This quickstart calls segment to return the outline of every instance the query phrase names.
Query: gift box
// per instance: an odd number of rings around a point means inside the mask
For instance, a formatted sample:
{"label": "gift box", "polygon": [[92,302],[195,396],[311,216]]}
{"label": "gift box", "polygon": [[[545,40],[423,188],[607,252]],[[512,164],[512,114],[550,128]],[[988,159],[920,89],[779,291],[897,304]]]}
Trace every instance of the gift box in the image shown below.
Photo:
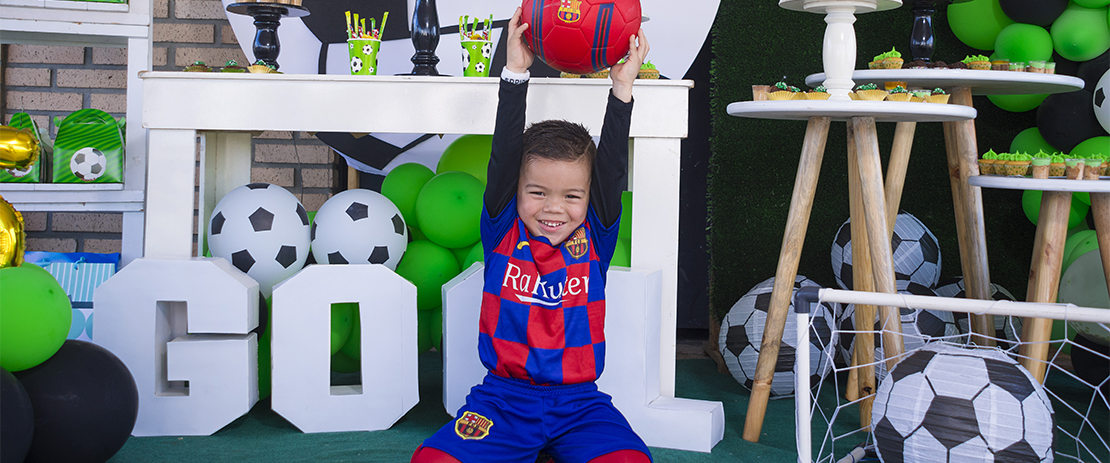
{"label": "gift box", "polygon": [[124,119],[117,120],[104,111],[89,108],[74,112],[59,122],[56,117],[57,133],[54,144],[52,178],[54,183],[122,183],[124,151]]}
{"label": "gift box", "polygon": [[39,183],[49,181],[43,173],[49,171],[48,164],[50,160],[51,146],[48,142],[47,134],[40,130],[32,118],[26,113],[21,112],[13,115],[7,125],[12,128],[29,130],[36,135],[36,139],[42,151],[38,158],[29,168],[21,170],[17,169],[0,169],[0,182],[7,183]]}
{"label": "gift box", "polygon": [[31,251],[25,253],[25,261],[36,264],[45,269],[57,280],[71,301],[73,311],[70,332],[67,339],[93,340],[93,293],[98,286],[116,273],[120,259],[120,253],[101,254],[97,253],[60,253]]}

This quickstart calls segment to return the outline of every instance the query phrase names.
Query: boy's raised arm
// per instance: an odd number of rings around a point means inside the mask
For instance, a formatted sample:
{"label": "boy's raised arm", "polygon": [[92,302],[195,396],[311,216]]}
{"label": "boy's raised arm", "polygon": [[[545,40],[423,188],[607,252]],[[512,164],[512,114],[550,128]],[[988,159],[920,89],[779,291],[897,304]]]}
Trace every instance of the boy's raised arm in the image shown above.
{"label": "boy's raised arm", "polygon": [[627,185],[628,159],[628,143],[632,103],[632,86],[649,48],[645,33],[640,29],[637,35],[629,37],[630,51],[624,62],[613,66],[610,70],[613,87],[609,97],[598,147],[598,154],[591,184],[591,203],[605,226],[610,227],[619,220],[621,210],[620,201],[621,193]]}
{"label": "boy's raised arm", "polygon": [[485,207],[491,217],[498,216],[516,193],[520,167],[526,104],[528,70],[534,59],[534,55],[523,41],[522,35],[529,25],[521,22],[521,9],[517,8],[508,25],[507,52],[507,59],[500,83],[498,106],[493,137],[491,156],[487,172],[487,185],[484,196]]}

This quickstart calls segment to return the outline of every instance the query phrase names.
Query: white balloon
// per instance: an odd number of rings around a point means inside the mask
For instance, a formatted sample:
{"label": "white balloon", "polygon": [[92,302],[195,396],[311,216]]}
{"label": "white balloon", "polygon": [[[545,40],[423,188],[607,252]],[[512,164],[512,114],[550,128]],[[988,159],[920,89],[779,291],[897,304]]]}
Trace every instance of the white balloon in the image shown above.
{"label": "white balloon", "polygon": [[1092,99],[1096,118],[1104,130],[1110,133],[1110,101],[1107,101],[1110,91],[1110,69],[1101,76],[1095,87]]}

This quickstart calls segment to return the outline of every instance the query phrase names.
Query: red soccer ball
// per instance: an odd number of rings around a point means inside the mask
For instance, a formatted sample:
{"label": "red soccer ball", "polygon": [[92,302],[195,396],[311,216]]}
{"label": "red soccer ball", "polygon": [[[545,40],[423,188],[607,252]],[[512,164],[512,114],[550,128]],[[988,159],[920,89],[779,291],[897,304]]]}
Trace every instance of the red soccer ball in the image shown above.
{"label": "red soccer ball", "polygon": [[575,74],[587,74],[611,67],[629,52],[628,37],[637,33],[641,22],[641,9],[639,0],[523,0],[522,21],[530,25],[523,35],[524,40],[538,57],[554,69]]}

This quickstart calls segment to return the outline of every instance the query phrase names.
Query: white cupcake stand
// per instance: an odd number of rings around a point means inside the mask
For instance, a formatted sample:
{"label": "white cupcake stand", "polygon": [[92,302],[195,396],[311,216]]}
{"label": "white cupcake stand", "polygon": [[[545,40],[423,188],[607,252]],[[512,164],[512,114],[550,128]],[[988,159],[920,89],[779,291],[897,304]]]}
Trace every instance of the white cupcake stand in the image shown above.
{"label": "white cupcake stand", "polygon": [[[987,94],[1055,93],[1082,89],[1082,80],[1066,76],[992,71],[904,70],[853,71],[856,49],[853,25],[856,14],[900,7],[900,0],[779,0],[782,8],[825,14],[827,25],[823,46],[824,73],[808,76],[807,85],[824,84],[831,95],[829,100],[735,102],[726,108],[730,115],[753,118],[809,121],[796,179],[752,393],[743,434],[744,439],[754,442],[759,438],[799,258],[811,208],[830,120],[847,121],[850,207],[853,239],[854,288],[858,290],[896,293],[889,238],[898,209],[916,122],[943,122],[962,262],[968,298],[990,299],[990,293],[981,192],[967,181],[978,173],[972,92]],[[951,104],[852,101],[846,96],[855,84],[873,82],[881,85],[887,81],[907,81],[911,86],[948,88]],[[897,122],[885,186],[883,182],[875,122]],[[849,397],[865,397],[875,392],[875,379],[870,367],[859,368],[849,384]],[[857,338],[853,364],[864,365],[873,362],[873,340],[869,337]],[[895,332],[886,332],[882,343],[889,358],[896,358],[903,352],[900,338]],[[882,307],[879,315],[886,330],[896,331],[901,328],[896,308]],[[994,326],[987,315],[971,316],[972,328],[975,333],[990,334]],[[875,306],[856,306],[856,322],[866,325],[875,317]],[[861,426],[869,427],[871,400],[866,398],[860,402]],[[990,339],[976,338],[980,344],[990,344]]]}

